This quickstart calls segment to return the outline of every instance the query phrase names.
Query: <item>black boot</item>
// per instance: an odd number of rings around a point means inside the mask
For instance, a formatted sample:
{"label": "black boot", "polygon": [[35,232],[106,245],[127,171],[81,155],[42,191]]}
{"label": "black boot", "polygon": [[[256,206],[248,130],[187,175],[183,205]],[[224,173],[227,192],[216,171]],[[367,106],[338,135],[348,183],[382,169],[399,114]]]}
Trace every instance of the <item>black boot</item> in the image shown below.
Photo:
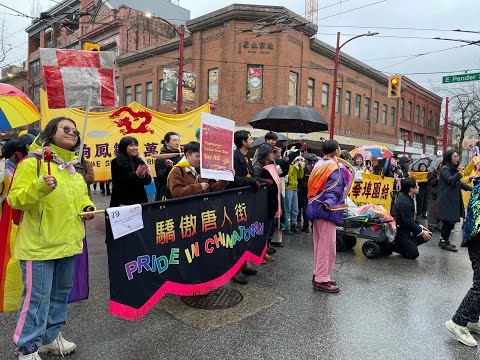
{"label": "black boot", "polygon": [[297,225],[292,225],[290,230],[292,230],[290,231],[294,234],[299,234],[300,232],[300,230],[295,226]]}
{"label": "black boot", "polygon": [[442,239],[439,244],[441,248],[441,249],[453,252],[457,252],[457,250],[455,246],[449,243],[451,242],[447,241],[446,241]]}

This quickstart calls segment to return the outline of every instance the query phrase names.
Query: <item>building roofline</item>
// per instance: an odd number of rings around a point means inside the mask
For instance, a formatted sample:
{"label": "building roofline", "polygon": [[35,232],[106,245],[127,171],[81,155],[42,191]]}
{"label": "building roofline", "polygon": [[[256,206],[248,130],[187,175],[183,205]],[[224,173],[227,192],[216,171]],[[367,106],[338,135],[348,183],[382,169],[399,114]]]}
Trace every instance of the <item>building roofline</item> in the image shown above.
{"label": "building roofline", "polygon": [[[73,12],[77,10],[75,7],[80,8],[80,0],[64,0],[64,1],[54,6],[45,12],[52,15],[61,12]],[[53,24],[58,21],[57,19],[47,20],[41,20],[36,19],[32,20],[32,24],[25,29],[28,34],[40,32],[42,30],[49,27]],[[74,7],[72,10],[72,6]]]}
{"label": "building roofline", "polygon": [[276,16],[288,16],[290,21],[294,22],[296,26],[295,28],[310,37],[314,36],[318,32],[318,27],[308,21],[308,20],[292,11],[282,6],[261,5],[241,4],[233,4],[228,6],[201,16],[191,20],[187,21],[186,26],[191,33],[204,30],[218,26],[219,23],[235,20],[244,20],[255,21],[272,19]]}
{"label": "building roofline", "polygon": [[[149,58],[153,56],[162,54],[177,50],[178,52],[179,46],[179,39],[166,43],[160,46],[154,46],[146,48],[133,52],[127,53],[116,58],[116,62],[119,66],[126,65],[130,63]],[[184,47],[191,46],[193,43],[193,36],[186,36],[184,40]]]}

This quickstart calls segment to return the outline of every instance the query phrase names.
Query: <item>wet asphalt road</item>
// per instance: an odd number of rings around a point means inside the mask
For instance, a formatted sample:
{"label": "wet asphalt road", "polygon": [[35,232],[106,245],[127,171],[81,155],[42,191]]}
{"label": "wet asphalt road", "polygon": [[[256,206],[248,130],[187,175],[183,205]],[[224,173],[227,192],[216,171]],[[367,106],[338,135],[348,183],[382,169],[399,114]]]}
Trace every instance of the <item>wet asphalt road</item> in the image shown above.
{"label": "wet asphalt road", "polygon": [[[69,306],[69,322],[63,331],[66,338],[77,343],[78,349],[68,359],[116,359],[418,359],[480,359],[478,348],[469,348],[456,341],[442,324],[452,316],[471,284],[472,272],[466,249],[460,248],[458,253],[445,252],[438,247],[438,234],[430,243],[420,246],[420,257],[412,262],[395,255],[373,260],[366,259],[361,252],[362,239],[354,249],[338,255],[333,277],[341,286],[340,294],[328,294],[312,291],[313,246],[310,234],[303,234],[284,238],[286,246],[275,254],[276,261],[261,268],[257,276],[251,278],[251,284],[259,289],[259,296],[264,291],[282,300],[260,310],[252,308],[252,315],[209,331],[200,330],[178,319],[169,312],[154,307],[141,321],[131,322],[114,317],[108,313],[109,290],[103,218],[98,217],[88,225],[90,264],[90,299]],[[16,314],[0,314],[0,360],[14,359],[12,337]],[[101,208],[109,198],[93,195],[95,202]],[[453,233],[454,243],[459,244],[460,231]],[[53,359],[52,355],[41,359]]]}

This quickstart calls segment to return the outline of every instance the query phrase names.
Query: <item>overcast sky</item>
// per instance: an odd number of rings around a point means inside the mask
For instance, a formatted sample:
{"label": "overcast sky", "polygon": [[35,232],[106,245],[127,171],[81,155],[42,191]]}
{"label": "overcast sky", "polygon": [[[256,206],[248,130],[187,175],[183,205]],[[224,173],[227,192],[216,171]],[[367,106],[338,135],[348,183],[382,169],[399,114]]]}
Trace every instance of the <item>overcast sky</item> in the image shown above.
{"label": "overcast sky", "polygon": [[[418,38],[429,38],[440,37],[453,39],[480,40],[480,34],[461,33],[443,30],[456,29],[480,32],[478,21],[479,0],[319,0],[319,31],[318,38],[334,46],[337,31],[342,32],[341,43],[356,35],[371,31],[380,32],[378,36],[356,39],[345,46],[342,50],[352,56],[379,70],[389,73],[409,74],[414,73],[450,72],[459,73],[468,69],[479,69],[470,72],[480,72],[480,46],[473,45],[419,56],[415,55],[461,46],[462,42],[444,41]],[[242,3],[284,6],[301,15],[305,15],[304,0],[240,1],[218,0],[212,1],[180,0],[180,6],[190,9],[191,19],[234,3]],[[23,29],[31,23],[29,19],[8,15],[12,12],[0,6],[0,15],[5,17],[7,25],[7,33],[12,34],[6,40],[15,47],[1,67],[8,63],[19,63],[26,58],[27,44],[27,35]],[[441,87],[441,77],[448,74],[412,74],[408,76],[427,88]],[[1,0],[1,3],[30,15],[33,0]],[[36,0],[44,11],[55,5],[58,0]],[[378,27],[400,28],[437,29],[428,31],[418,30],[383,29]],[[366,7],[356,10],[348,11],[362,6]]]}

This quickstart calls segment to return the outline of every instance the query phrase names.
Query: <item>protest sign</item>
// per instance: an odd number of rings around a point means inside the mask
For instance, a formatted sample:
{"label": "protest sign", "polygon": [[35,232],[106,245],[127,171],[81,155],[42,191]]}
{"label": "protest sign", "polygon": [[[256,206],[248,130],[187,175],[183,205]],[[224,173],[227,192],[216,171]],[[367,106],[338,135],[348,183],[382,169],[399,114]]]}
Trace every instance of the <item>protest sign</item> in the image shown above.
{"label": "protest sign", "polygon": [[392,199],[391,195],[391,191],[394,190],[394,179],[377,175],[362,173],[363,182],[359,183],[355,183],[350,191],[349,196],[354,203],[358,206],[369,204],[376,204],[381,205],[388,211],[390,211]]}
{"label": "protest sign", "polygon": [[417,182],[417,183],[428,182],[428,172],[411,172],[410,171],[409,176],[415,178]]}
{"label": "protest sign", "polygon": [[[159,154],[161,146],[161,140],[168,131],[177,131],[183,144],[196,140],[195,133],[196,129],[200,127],[201,113],[211,111],[208,103],[194,110],[184,114],[166,114],[151,110],[135,102],[126,106],[107,112],[90,112],[85,139],[84,154],[86,160],[91,162],[94,167],[95,179],[99,181],[111,179],[110,164],[111,160],[117,155],[119,142],[123,136],[128,135],[135,137],[139,143],[139,154],[145,158],[155,177],[154,156]],[[45,93],[42,89],[40,93],[41,100],[42,128],[52,119],[59,116],[70,118],[74,121],[79,129],[83,128],[85,112],[78,109],[50,109],[47,104]]]}
{"label": "protest sign", "polygon": [[265,230],[267,193],[264,186],[257,192],[249,187],[212,193],[142,205],[143,229],[114,240],[109,224],[112,219],[106,213],[106,238],[110,283],[110,313],[129,320],[138,320],[148,312],[165,293],[187,296],[206,293],[220,287],[232,278],[247,260],[259,265],[266,251]]}
{"label": "protest sign", "polygon": [[[115,106],[115,88],[114,84],[115,56],[115,52],[100,52],[47,48],[40,48],[40,58],[45,77],[45,83],[48,96],[48,104],[50,108],[61,108],[84,107]],[[90,96],[90,103],[87,102]]]}
{"label": "protest sign", "polygon": [[203,112],[201,122],[201,128],[200,139],[201,173],[203,178],[220,180],[233,181],[233,176],[232,172],[233,166],[233,136],[235,129],[235,122],[231,120]]}

